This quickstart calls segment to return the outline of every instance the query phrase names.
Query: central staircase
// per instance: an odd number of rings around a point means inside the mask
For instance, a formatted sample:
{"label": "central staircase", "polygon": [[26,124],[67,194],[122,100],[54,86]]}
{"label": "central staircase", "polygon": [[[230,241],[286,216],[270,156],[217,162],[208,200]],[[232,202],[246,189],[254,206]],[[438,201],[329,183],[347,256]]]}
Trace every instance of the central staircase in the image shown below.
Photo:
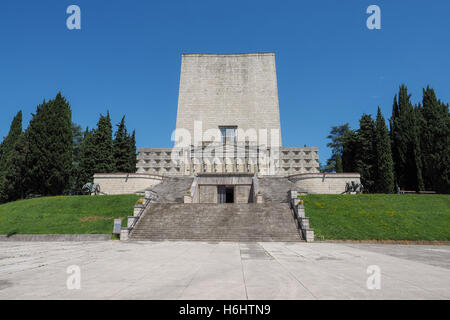
{"label": "central staircase", "polygon": [[130,228],[131,232],[127,235],[130,240],[152,240],[157,241],[170,240],[251,242],[256,241],[302,241],[302,232],[298,227],[299,223],[295,218],[290,206],[289,191],[298,189],[295,184],[283,177],[265,177],[257,179],[256,184],[257,192],[262,195],[263,203],[234,203],[226,204],[184,203],[184,197],[195,179],[191,177],[165,177],[161,183],[148,189],[152,191],[155,196],[152,200],[143,210],[135,225]]}
{"label": "central staircase", "polygon": [[215,241],[302,241],[301,235],[288,203],[273,202],[261,204],[252,203],[246,204],[195,204],[173,203],[151,203],[147,208],[130,235],[130,240],[182,240]]}

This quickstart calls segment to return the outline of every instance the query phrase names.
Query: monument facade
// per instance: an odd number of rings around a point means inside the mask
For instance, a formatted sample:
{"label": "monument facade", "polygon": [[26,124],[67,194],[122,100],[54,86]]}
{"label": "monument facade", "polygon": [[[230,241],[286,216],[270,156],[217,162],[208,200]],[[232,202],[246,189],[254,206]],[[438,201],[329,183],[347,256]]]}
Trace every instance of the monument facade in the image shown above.
{"label": "monument facade", "polygon": [[[247,53],[245,54],[182,54],[176,128],[172,134],[173,146],[166,148],[139,148],[137,158],[137,172],[133,174],[95,174],[95,182],[101,184],[103,192],[111,194],[124,193],[141,193],[145,190],[161,183],[164,179],[171,180],[173,184],[168,190],[179,187],[182,192],[198,190],[196,195],[191,194],[192,202],[214,202],[227,201],[227,193],[232,194],[229,198],[237,202],[250,202],[255,200],[258,192],[258,178],[282,178],[275,183],[273,179],[266,186],[272,184],[271,190],[282,185],[288,190],[294,186],[305,193],[341,193],[345,191],[346,183],[350,181],[359,181],[359,174],[354,173],[332,174],[324,174],[319,171],[318,147],[283,147],[282,142],[275,53]],[[194,179],[191,186],[188,182],[185,191],[180,181],[188,178]],[[285,189],[281,193],[284,197]]]}
{"label": "monument facade", "polygon": [[302,173],[319,173],[318,147],[306,147],[302,148],[282,147],[282,143],[275,57],[275,53],[249,53],[245,54],[183,54],[182,58],[176,130],[173,136],[174,147],[165,149],[142,148],[138,150],[138,173],[192,176],[199,173],[253,173],[257,175],[288,175]]}

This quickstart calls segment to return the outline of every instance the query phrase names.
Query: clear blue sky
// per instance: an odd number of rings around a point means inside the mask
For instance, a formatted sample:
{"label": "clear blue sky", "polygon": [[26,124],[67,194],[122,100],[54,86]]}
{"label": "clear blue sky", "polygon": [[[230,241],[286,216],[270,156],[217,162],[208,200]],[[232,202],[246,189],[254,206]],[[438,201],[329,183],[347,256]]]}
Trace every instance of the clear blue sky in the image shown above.
{"label": "clear blue sky", "polygon": [[[416,103],[421,99],[422,88],[430,83],[442,100],[450,103],[450,0],[418,1],[341,0],[303,1],[250,1],[240,0],[150,1],[126,0],[114,1],[70,0],[38,1],[8,0],[0,4],[0,136],[6,136],[12,116],[21,108],[24,112],[24,126],[28,124],[35,107],[44,99],[53,98],[59,90],[69,99],[73,113],[73,121],[83,126],[94,127],[99,115],[109,110],[115,123],[126,113],[128,127],[136,129],[138,147],[171,147],[170,134],[175,129],[181,53],[203,52],[208,53],[276,52],[283,144],[287,146],[318,146],[322,163],[329,155],[326,137],[331,126],[348,122],[355,128],[362,113],[375,113],[378,104],[386,117],[390,117],[393,97],[401,83],[406,83]],[[66,27],[66,9],[72,3],[81,7],[82,30],[70,32]],[[381,7],[382,29],[371,31],[366,28],[366,7],[374,3]]]}

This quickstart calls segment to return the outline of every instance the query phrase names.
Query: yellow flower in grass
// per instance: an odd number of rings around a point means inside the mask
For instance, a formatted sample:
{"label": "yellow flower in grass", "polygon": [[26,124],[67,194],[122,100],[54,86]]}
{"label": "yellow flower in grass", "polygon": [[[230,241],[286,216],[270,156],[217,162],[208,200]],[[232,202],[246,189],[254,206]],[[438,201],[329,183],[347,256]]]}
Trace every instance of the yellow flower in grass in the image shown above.
{"label": "yellow flower in grass", "polygon": [[320,208],[324,208],[324,205],[318,202],[314,202],[314,205]]}
{"label": "yellow flower in grass", "polygon": [[395,211],[391,210],[389,210],[385,212],[391,216],[391,217],[394,216],[395,216]]}

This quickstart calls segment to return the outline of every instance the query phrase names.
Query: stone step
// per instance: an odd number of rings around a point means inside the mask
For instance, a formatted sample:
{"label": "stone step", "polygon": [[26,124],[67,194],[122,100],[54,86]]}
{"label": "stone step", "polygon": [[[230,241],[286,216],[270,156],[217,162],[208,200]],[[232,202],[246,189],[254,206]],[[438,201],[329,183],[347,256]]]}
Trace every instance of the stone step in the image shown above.
{"label": "stone step", "polygon": [[131,240],[156,240],[160,241],[167,240],[220,241],[302,241],[301,236],[288,204],[275,202],[260,204],[194,204],[172,203],[152,203],[144,213],[130,237]]}

